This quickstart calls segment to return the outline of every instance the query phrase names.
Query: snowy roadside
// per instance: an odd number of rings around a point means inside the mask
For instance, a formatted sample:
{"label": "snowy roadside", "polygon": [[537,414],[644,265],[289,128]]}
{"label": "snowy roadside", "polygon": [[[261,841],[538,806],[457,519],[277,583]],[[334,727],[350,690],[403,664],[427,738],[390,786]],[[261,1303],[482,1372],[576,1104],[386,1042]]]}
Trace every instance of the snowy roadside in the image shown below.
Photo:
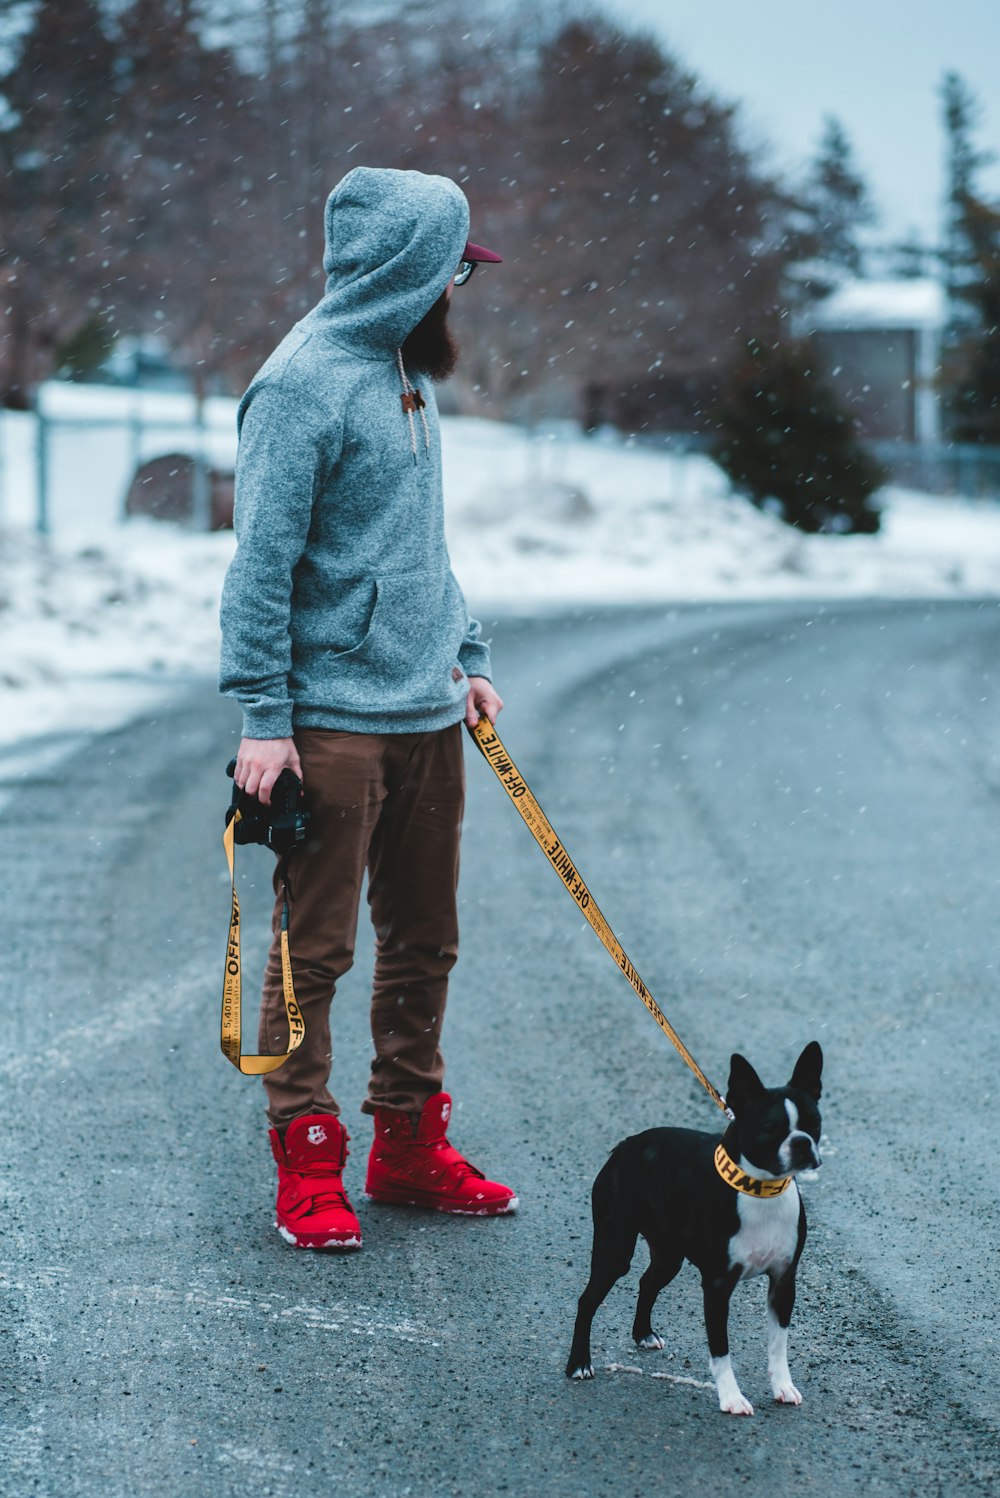
{"label": "snowy roadside", "polygon": [[[875,537],[803,536],[730,494],[723,475],[705,458],[670,456],[618,441],[591,440],[563,433],[538,434],[481,420],[445,419],[443,426],[449,541],[453,564],[474,612],[486,621],[504,614],[534,615],[573,605],[842,597],[1000,597],[1000,507],[890,490],[883,533]],[[86,539],[43,544],[21,527],[0,532],[0,742],[109,727],[145,709],[165,684],[193,674],[214,677],[218,655],[218,598],[234,542],[231,534],[197,535],[171,525],[135,519],[95,524]]]}
{"label": "snowy roadside", "polygon": [[449,543],[455,568],[475,613],[533,612],[575,604],[730,601],[802,598],[1000,596],[1000,506],[889,488],[880,497],[887,509],[879,536],[806,536],[731,493],[725,475],[705,456],[671,456],[629,442],[530,434],[511,427],[470,420],[443,424]]}
{"label": "snowy roadside", "polygon": [[189,674],[212,675],[218,659],[218,593],[233,546],[232,535],[194,536],[176,527],[136,519],[121,526],[104,541],[69,550],[22,532],[0,533],[0,744],[62,732],[110,729],[160,699],[163,684]]}

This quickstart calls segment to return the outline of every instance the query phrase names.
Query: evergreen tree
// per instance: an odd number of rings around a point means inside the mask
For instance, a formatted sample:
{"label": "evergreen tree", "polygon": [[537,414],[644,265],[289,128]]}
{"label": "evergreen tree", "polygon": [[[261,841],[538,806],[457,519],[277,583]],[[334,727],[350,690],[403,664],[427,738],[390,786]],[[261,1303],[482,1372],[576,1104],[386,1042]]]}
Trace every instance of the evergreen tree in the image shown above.
{"label": "evergreen tree", "polygon": [[942,89],[945,125],[948,139],[948,179],[944,260],[952,313],[945,344],[945,406],[952,435],[957,441],[1000,444],[1000,204],[984,199],[977,186],[978,172],[994,158],[974,147],[973,134],[979,112],[974,96],[957,73],[946,74]]}
{"label": "evergreen tree", "polygon": [[807,342],[768,343],[751,338],[741,358],[734,363],[715,410],[716,434],[711,454],[730,478],[735,489],[761,508],[774,504],[786,522],[806,532],[877,532],[880,521],[879,512],[870,503],[871,496],[886,480],[885,472],[860,443],[830,384],[816,365],[816,350]]}
{"label": "evergreen tree", "polygon": [[866,184],[860,174],[851,144],[841,123],[834,116],[826,116],[822,139],[803,198],[804,205],[810,218],[816,257],[821,263],[838,268],[856,277],[864,276],[866,270],[865,253],[860,241],[860,232],[878,222],[878,215]]}
{"label": "evergreen tree", "polygon": [[116,52],[94,0],[76,0],[72,7],[59,0],[40,0],[0,79],[0,94],[6,106],[0,119],[0,286],[4,291],[0,314],[0,405],[29,407],[37,381],[54,371],[59,349],[100,315],[108,276],[109,214],[121,196],[110,165],[114,124]]}
{"label": "evergreen tree", "polygon": [[903,279],[913,279],[936,275],[939,267],[939,252],[924,242],[916,228],[911,228],[905,237],[889,244],[880,251],[881,267],[884,274]]}

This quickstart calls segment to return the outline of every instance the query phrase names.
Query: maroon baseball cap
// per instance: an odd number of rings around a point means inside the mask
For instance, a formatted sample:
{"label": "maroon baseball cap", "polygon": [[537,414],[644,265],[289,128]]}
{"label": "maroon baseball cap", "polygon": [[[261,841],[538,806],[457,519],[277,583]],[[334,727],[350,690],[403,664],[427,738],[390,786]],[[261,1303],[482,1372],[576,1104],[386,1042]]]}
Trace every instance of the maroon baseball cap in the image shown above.
{"label": "maroon baseball cap", "polygon": [[468,241],[462,253],[461,259],[469,262],[478,263],[484,262],[489,263],[502,263],[502,256],[488,249]]}

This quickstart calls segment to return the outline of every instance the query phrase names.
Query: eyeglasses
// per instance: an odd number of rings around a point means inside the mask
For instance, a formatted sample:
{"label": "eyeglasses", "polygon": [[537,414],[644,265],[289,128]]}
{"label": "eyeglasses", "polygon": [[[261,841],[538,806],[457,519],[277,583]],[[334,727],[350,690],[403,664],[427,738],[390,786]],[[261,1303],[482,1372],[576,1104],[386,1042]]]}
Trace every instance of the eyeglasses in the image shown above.
{"label": "eyeglasses", "polygon": [[455,286],[463,286],[471,277],[476,268],[477,262],[473,261],[461,260],[453,279]]}

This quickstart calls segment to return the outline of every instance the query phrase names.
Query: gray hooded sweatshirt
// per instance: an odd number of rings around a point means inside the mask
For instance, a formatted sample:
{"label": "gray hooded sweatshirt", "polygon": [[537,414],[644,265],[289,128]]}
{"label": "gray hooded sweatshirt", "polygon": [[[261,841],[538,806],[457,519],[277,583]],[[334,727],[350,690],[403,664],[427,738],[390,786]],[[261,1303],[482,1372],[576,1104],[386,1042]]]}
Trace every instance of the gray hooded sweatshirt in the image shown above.
{"label": "gray hooded sweatshirt", "polygon": [[469,675],[490,677],[489,650],[452,574],[445,542],[438,415],[431,380],[405,368],[399,347],[452,280],[468,236],[469,208],[462,190],[448,178],[407,171],[357,167],[330,194],[325,209],[325,296],[289,332],[254,377],[239,405],[235,513],[238,546],[223,588],[220,689],[242,703],[245,737],[279,739],[300,726],[375,733],[440,729],[463,719]]}

